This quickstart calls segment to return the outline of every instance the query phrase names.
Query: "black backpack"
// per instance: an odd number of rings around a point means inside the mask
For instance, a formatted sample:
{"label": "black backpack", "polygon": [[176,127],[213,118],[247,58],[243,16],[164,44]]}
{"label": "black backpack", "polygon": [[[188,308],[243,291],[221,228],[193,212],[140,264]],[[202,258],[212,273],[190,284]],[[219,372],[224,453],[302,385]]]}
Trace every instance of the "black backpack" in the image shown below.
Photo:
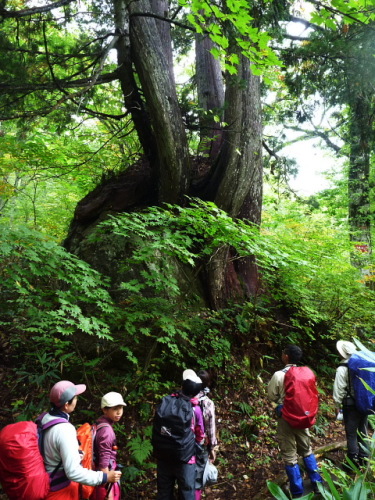
{"label": "black backpack", "polygon": [[172,394],[164,397],[158,406],[155,414],[153,423],[152,440],[153,450],[154,456],[158,459],[174,463],[179,462],[187,463],[195,453],[195,436],[192,427],[192,421],[194,414],[193,406],[190,399],[181,394]]}

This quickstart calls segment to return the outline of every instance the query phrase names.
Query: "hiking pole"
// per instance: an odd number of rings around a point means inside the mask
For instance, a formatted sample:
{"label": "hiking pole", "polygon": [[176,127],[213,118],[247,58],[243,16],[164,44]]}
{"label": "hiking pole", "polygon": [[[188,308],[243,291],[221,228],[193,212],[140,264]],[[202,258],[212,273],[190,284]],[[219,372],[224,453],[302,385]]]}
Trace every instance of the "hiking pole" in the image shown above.
{"label": "hiking pole", "polygon": [[[104,500],[108,500],[109,499],[109,495],[112,488],[115,483],[111,483],[108,488],[107,491],[106,495],[104,499]],[[117,464],[116,469],[114,470],[118,470],[121,471],[121,470],[124,466],[120,464]]]}
{"label": "hiking pole", "polygon": [[111,483],[108,488],[107,491],[106,495],[104,499],[104,500],[108,500],[109,499],[109,495],[111,490],[114,483]]}

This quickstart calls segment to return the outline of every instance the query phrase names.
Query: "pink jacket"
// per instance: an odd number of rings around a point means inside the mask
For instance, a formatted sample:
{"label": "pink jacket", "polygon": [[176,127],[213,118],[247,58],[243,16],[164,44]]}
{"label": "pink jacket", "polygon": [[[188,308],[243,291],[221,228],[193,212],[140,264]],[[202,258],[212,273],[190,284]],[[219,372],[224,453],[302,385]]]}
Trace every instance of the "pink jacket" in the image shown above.
{"label": "pink jacket", "polygon": [[[194,417],[192,420],[192,429],[195,435],[195,439],[198,444],[203,444],[205,437],[204,427],[204,423],[202,411],[197,398],[191,398],[191,402],[193,405],[194,413]],[[191,464],[196,463],[196,458],[197,457],[193,456],[188,463]]]}

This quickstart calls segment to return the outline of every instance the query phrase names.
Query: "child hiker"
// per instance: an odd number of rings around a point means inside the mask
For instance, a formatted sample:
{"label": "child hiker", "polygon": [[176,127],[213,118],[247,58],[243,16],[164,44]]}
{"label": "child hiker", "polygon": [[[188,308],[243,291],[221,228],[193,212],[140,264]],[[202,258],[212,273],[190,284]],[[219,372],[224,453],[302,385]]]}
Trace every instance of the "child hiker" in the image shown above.
{"label": "child hiker", "polygon": [[[116,437],[113,428],[114,423],[119,422],[123,414],[123,410],[126,405],[121,395],[116,392],[109,392],[102,397],[101,402],[101,407],[103,414],[97,421],[97,430],[94,445],[94,452],[96,469],[106,473],[110,471],[115,471],[117,466],[117,452]],[[100,485],[95,489],[95,493],[92,498],[96,500],[105,500],[103,499],[117,500],[121,499],[120,484],[117,482],[109,485]]]}
{"label": "child hiker", "polygon": [[43,432],[43,453],[46,469],[51,477],[51,489],[47,497],[48,500],[79,500],[79,483],[94,486],[109,483],[115,483],[120,479],[121,473],[113,470],[106,472],[89,470],[82,467],[75,427],[69,421],[70,415],[76,407],[78,395],[82,394],[87,389],[84,384],[76,385],[69,381],[64,380],[55,384],[50,391],[51,410],[42,417],[42,425],[58,418],[66,420],[66,423],[60,423]]}

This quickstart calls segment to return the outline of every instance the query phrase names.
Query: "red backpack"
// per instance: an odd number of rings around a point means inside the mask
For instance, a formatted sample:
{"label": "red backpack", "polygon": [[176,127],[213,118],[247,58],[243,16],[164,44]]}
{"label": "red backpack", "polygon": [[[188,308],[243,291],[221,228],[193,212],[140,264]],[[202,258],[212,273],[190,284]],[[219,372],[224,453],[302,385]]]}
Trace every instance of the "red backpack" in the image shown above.
{"label": "red backpack", "polygon": [[319,401],[315,375],[311,369],[306,366],[299,367],[293,366],[286,371],[284,380],[285,394],[284,402],[282,410],[282,416],[293,428],[304,429],[309,428],[315,424]]}
{"label": "red backpack", "polygon": [[[11,500],[44,500],[50,490],[50,477],[45,468],[43,458],[39,448],[38,425],[31,421],[23,421],[5,426],[0,432],[0,481],[4,491]],[[65,419],[57,418],[39,429],[44,430],[54,425],[67,422]]]}

